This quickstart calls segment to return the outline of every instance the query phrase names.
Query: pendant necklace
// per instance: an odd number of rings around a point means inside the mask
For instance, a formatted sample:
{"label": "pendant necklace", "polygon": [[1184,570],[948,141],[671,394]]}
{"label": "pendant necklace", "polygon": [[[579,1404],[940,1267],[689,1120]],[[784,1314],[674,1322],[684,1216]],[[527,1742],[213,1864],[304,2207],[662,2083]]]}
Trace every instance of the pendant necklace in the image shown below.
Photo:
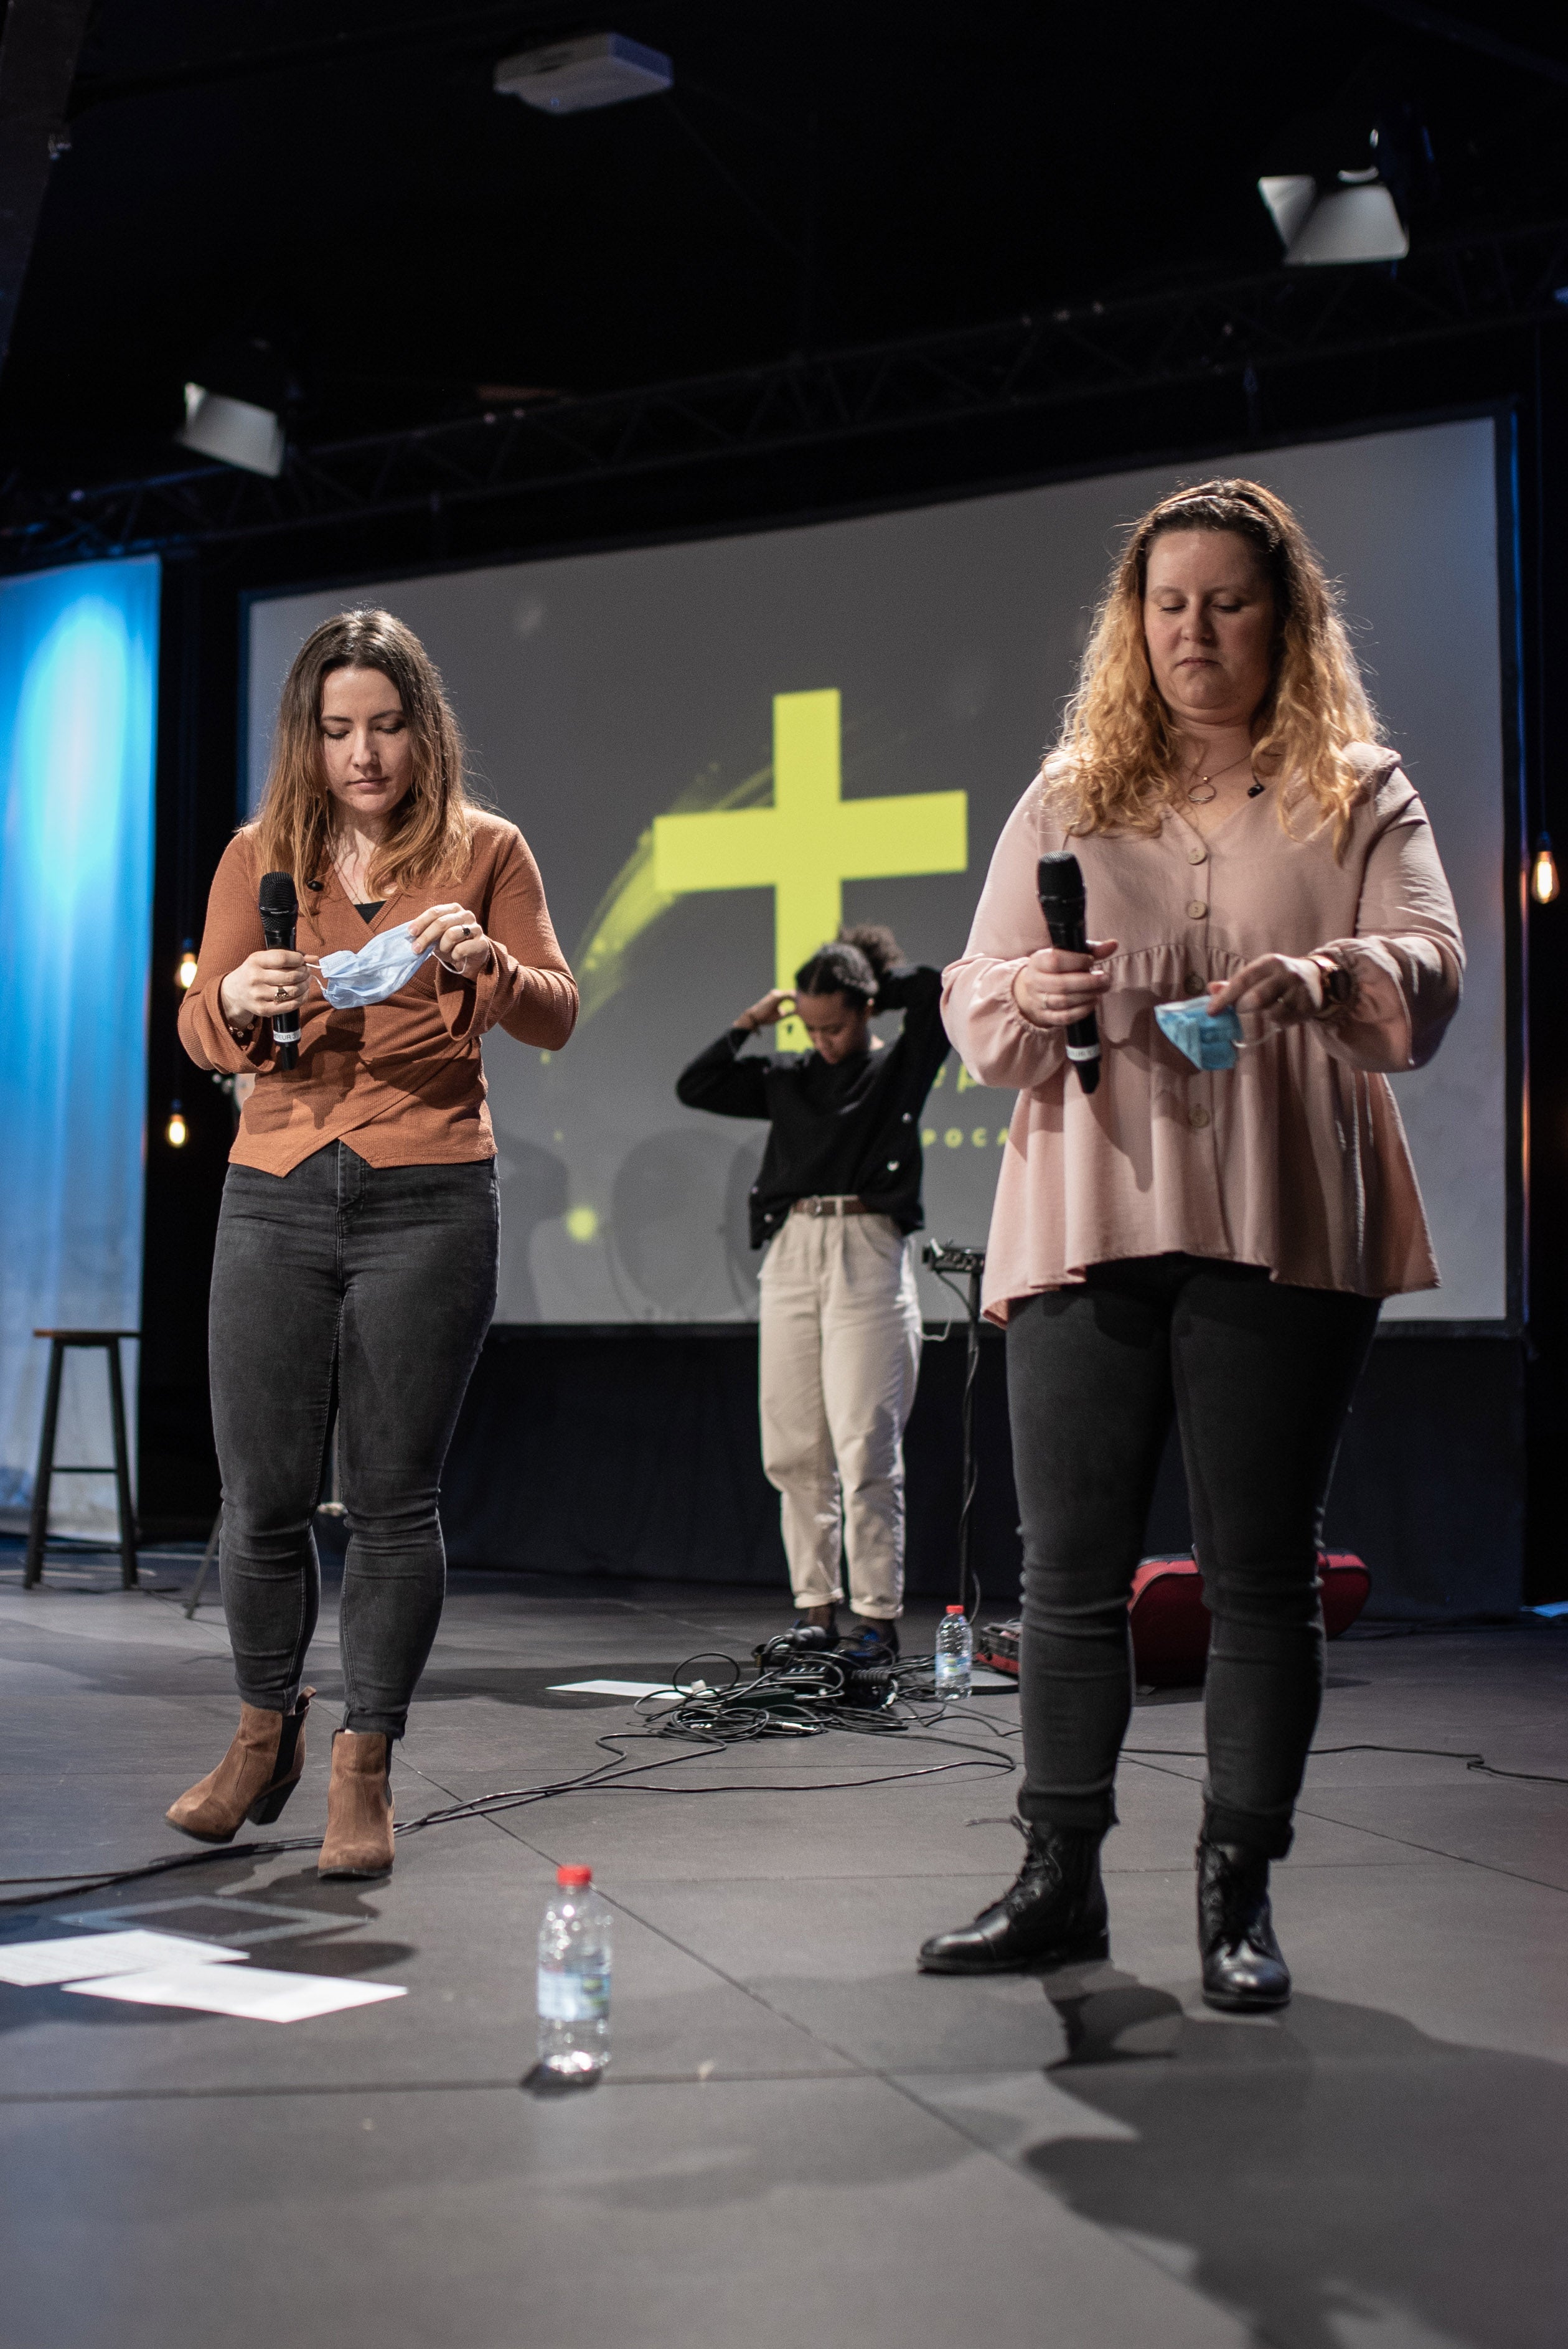
{"label": "pendant necklace", "polygon": [[[1218,796],[1214,786],[1215,775],[1222,777],[1250,759],[1252,754],[1250,750],[1212,774],[1202,773],[1183,784],[1183,795],[1191,805],[1202,805],[1212,802]],[[1255,796],[1262,785],[1254,785],[1248,796]]]}

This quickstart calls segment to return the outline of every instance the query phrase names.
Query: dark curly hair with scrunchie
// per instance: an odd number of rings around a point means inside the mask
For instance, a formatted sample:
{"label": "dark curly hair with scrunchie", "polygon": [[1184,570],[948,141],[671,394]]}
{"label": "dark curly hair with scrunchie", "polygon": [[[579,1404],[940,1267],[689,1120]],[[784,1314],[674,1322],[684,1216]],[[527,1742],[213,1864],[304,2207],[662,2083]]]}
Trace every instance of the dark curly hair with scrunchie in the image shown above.
{"label": "dark curly hair with scrunchie", "polygon": [[907,959],[890,929],[879,925],[861,925],[841,930],[837,940],[821,946],[795,973],[795,989],[809,995],[841,994],[852,1009],[863,1009],[874,999],[882,978]]}

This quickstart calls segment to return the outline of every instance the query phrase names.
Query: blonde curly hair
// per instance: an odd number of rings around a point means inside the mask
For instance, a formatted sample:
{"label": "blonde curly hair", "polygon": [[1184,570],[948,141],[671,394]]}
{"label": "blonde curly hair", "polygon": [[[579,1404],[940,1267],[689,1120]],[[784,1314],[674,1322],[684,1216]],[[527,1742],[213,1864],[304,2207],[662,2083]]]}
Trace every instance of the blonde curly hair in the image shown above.
{"label": "blonde curly hair", "polygon": [[1179,755],[1176,729],[1150,673],[1142,612],[1149,556],[1155,539],[1168,532],[1199,530],[1235,533],[1254,548],[1273,586],[1277,620],[1271,681],[1255,720],[1254,766],[1259,773],[1287,779],[1278,807],[1281,824],[1294,838],[1300,814],[1310,811],[1309,831],[1332,823],[1336,853],[1342,847],[1362,778],[1346,753],[1350,742],[1377,742],[1378,729],[1331,585],[1292,510],[1270,491],[1248,480],[1212,479],[1161,500],[1134,524],[1096,616],[1074,695],[1067,705],[1056,755],[1064,763],[1047,786],[1078,834],[1118,830],[1150,836],[1160,830]]}

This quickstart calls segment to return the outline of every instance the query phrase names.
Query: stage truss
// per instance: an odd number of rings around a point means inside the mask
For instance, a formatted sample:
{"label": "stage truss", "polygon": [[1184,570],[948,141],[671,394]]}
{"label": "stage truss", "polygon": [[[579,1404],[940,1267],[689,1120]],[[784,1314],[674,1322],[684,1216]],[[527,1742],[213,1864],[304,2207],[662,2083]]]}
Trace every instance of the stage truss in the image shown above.
{"label": "stage truss", "polygon": [[808,356],[696,379],[588,396],[545,396],[433,425],[292,449],[276,481],[212,465],[185,466],[143,479],[71,488],[31,485],[16,471],[0,492],[0,569],[15,571],[111,554],[239,542],[355,520],[510,500],[571,484],[602,482],[1061,408],[1162,388],[1237,378],[1252,399],[1267,376],[1290,366],[1361,357],[1568,317],[1568,222],[1431,244],[1398,264],[1285,271],[1052,310],[937,336]]}

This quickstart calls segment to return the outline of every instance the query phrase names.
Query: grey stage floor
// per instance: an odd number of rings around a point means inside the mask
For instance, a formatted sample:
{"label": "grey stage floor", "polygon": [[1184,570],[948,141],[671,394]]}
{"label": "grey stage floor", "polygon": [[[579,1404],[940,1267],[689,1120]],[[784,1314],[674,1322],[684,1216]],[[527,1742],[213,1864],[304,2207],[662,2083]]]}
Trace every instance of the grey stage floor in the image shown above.
{"label": "grey stage floor", "polygon": [[[57,1914],[198,1899],[138,1920],[218,1930],[256,1901],[293,1910],[259,1961],[407,1984],[406,1998],[287,2027],[117,2004],[46,1990],[2,1990],[0,2337],[9,2349],[222,2349],[274,2342],[362,2349],[770,2349],[774,2346],[1200,2349],[1263,2342],[1284,2349],[1560,2349],[1568,2335],[1568,1787],[1487,1778],[1436,1756],[1368,1750],[1316,1759],[1276,1909],[1300,1993],[1282,2019],[1222,2020],[1198,2002],[1191,1910],[1200,1708],[1186,1697],[1140,1704],[1131,1744],[1180,1749],[1124,1769],[1121,1826],[1109,1846],[1113,1961],[1073,1973],[975,1983],[917,1976],[912,1954],[925,1931],[970,1914],[1016,1865],[1009,1778],[970,1770],[841,1792],[811,1788],[961,1757],[936,1746],[839,1735],[673,1764],[667,1784],[737,1791],[578,1795],[408,1838],[386,1885],[319,1885],[308,1854],[245,1860],[0,1917],[3,1939],[62,1930]],[[148,1568],[161,1592],[121,1595],[99,1564],[54,1564],[48,1589],[24,1594],[13,1549],[0,1556],[0,1681],[5,1776],[0,1871],[90,1869],[183,1848],[160,1814],[222,1751],[234,1717],[221,1618],[209,1607],[188,1627],[174,1600],[189,1560]],[[757,1595],[467,1577],[458,1582],[396,1776],[400,1815],[591,1767],[596,1735],[628,1724],[623,1702],[549,1695],[549,1682],[590,1674],[655,1679],[699,1647],[744,1652],[769,1619]],[[1529,1626],[1338,1644],[1320,1744],[1472,1749],[1521,1770],[1568,1773],[1568,1630]],[[560,2097],[531,2092],[533,1934],[558,1860],[589,1860],[617,1912],[614,2067],[603,2085]],[[324,1640],[314,1671],[324,1694],[304,1786],[273,1834],[320,1830],[335,1659]],[[1016,1701],[988,1696],[948,1732],[1010,1754]]]}

